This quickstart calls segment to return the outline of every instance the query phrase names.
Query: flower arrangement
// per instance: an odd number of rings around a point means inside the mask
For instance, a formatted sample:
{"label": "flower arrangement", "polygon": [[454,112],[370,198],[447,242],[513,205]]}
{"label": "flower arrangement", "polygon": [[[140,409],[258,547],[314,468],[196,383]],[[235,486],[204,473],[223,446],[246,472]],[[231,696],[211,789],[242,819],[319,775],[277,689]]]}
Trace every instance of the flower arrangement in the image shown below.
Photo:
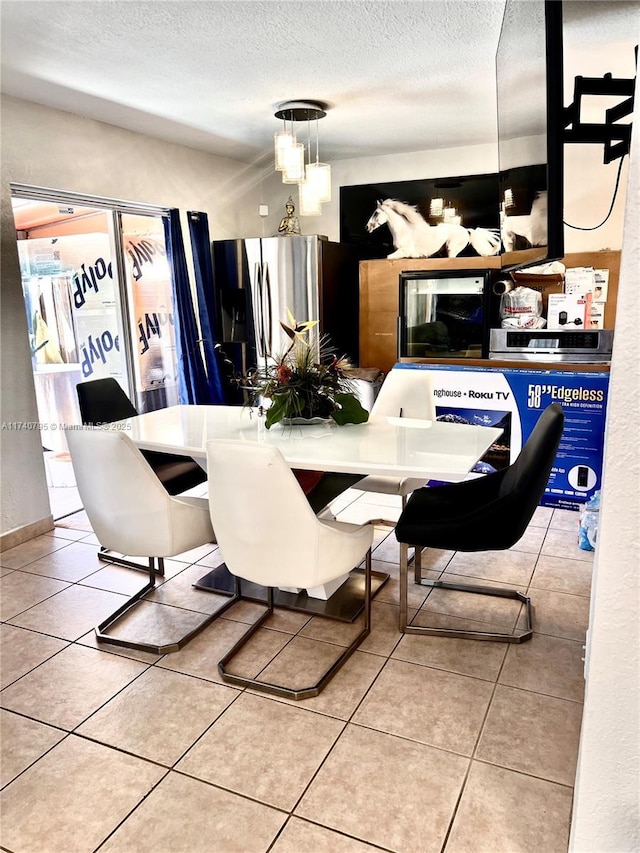
{"label": "flower arrangement", "polygon": [[332,418],[337,424],[362,423],[368,420],[368,412],[361,405],[354,392],[354,386],[348,375],[351,366],[345,358],[337,358],[327,335],[321,337],[319,344],[319,360],[315,361],[313,349],[305,338],[318,321],[298,322],[287,309],[289,324],[280,323],[291,343],[285,352],[256,370],[247,378],[244,387],[252,392],[254,405],[256,398],[270,399],[271,404],[266,410],[266,429],[286,418]]}

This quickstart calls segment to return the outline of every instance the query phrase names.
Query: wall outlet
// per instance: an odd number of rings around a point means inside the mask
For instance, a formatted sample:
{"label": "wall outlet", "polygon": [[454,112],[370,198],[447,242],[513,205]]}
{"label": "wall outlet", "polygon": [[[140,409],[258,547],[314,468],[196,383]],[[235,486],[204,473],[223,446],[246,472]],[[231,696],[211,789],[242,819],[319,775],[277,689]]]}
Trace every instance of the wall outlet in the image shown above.
{"label": "wall outlet", "polygon": [[267,204],[260,204],[259,207],[259,215],[262,217],[267,217],[269,214],[269,209]]}

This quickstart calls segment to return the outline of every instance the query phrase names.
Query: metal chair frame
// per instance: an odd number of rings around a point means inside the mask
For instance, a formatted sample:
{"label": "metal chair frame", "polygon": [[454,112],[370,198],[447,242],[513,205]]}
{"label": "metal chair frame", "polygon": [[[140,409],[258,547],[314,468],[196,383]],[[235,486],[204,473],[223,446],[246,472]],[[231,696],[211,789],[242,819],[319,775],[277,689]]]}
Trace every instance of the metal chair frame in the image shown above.
{"label": "metal chair frame", "polygon": [[408,620],[408,556],[409,544],[400,543],[400,599],[399,628],[402,633],[427,635],[518,644],[530,640],[533,634],[532,621],[532,606],[530,597],[516,590],[479,585],[463,584],[429,580],[422,577],[421,562],[422,546],[414,545],[414,575],[415,583],[426,587],[500,597],[519,601],[525,605],[525,626],[521,634],[503,632],[456,629],[412,625]]}
{"label": "metal chair frame", "polygon": [[[139,641],[131,641],[112,636],[106,632],[115,625],[136,605],[142,601],[147,594],[156,588],[155,575],[164,576],[164,558],[149,558],[149,582],[131,597],[95,628],[96,639],[100,642],[150,653],[161,655],[178,651],[216,619],[240,598],[237,594],[232,597],[212,614],[208,615],[194,628],[176,642],[160,645]],[[144,570],[144,566],[136,565],[139,570]]]}
{"label": "metal chair frame", "polygon": [[[237,675],[229,672],[227,667],[236,655],[274,612],[274,587],[268,587],[267,608],[258,619],[224,656],[218,663],[218,671],[224,682],[238,686],[251,688],[266,693],[284,698],[299,700],[317,696],[342,667],[353,653],[370,633],[371,617],[371,551],[369,548],[365,560],[364,625],[362,630],[358,635],[316,683],[304,688],[294,689],[253,678]],[[235,578],[235,600],[242,597],[239,592],[239,579]]]}

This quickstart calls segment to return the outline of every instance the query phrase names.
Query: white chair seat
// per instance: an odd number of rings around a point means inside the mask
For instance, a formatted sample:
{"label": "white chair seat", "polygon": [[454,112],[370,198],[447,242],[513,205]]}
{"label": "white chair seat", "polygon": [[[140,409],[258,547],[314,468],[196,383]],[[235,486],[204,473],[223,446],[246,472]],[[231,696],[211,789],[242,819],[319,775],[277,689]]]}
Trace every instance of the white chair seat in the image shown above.
{"label": "white chair seat", "polygon": [[354,488],[364,491],[373,492],[390,495],[407,496],[417,489],[423,487],[426,483],[425,479],[411,478],[399,479],[394,477],[388,476],[369,475],[355,485]]}

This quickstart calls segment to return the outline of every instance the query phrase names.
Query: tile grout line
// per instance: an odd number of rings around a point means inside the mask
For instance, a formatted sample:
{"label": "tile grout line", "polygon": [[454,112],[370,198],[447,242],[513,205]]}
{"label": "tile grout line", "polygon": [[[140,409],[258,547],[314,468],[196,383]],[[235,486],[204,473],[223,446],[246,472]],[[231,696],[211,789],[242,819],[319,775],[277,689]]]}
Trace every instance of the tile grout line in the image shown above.
{"label": "tile grout line", "polygon": [[[97,850],[104,845],[107,839],[111,837],[133,813],[147,798],[152,791],[163,781],[164,781],[171,772],[174,772],[187,777],[196,779],[201,782],[226,791],[227,790],[232,793],[254,802],[260,803],[266,807],[279,811],[284,811],[288,816],[280,829],[270,844],[268,849],[272,849],[281,834],[290,821],[292,817],[297,817],[298,819],[317,826],[325,828],[333,832],[336,832],[342,836],[348,838],[352,838],[356,840],[361,840],[354,836],[350,836],[324,824],[318,823],[314,821],[294,815],[294,811],[299,805],[302,798],[316,779],[319,772],[335,749],[337,745],[349,727],[350,726],[355,726],[361,728],[370,728],[353,722],[354,717],[371,691],[390,661],[395,660],[392,656],[397,650],[400,643],[404,635],[400,635],[397,639],[392,649],[387,653],[383,655],[376,653],[370,653],[375,654],[379,657],[384,658],[384,662],[373,680],[361,697],[352,711],[347,720],[340,720],[343,725],[331,748],[320,764],[307,784],[304,790],[290,811],[283,810],[269,804],[263,803],[259,800],[255,800],[232,789],[223,788],[222,786],[211,783],[206,780],[199,779],[199,777],[191,777],[182,771],[176,769],[175,765],[189,752],[220,718],[239,698],[242,694],[255,695],[247,692],[247,690],[238,691],[238,694],[226,708],[222,710],[201,734],[185,751],[181,756],[167,771],[162,777],[123,819],[109,834],[100,844],[96,849]],[[468,760],[468,766],[464,781],[461,788],[459,797],[449,824],[449,827],[442,847],[443,851],[446,845],[455,817],[462,794],[465,789],[471,765],[474,760],[480,761],[480,759],[475,759],[475,756],[481,735],[485,725],[486,721],[496,690],[497,690],[498,680],[505,665],[508,649],[504,656],[498,673],[494,682],[490,700],[483,721],[481,725],[472,756],[471,757],[465,756]],[[162,668],[161,663],[166,657],[166,655],[160,657],[155,661],[149,664],[131,681],[117,692],[97,709],[90,714],[86,719],[89,719],[117,696],[124,690],[125,690],[152,667]],[[153,764],[158,764],[148,759],[146,759],[141,756],[126,752],[108,744],[104,744],[99,741],[93,741],[93,739],[81,734],[74,730],[74,731],[66,733],[62,740],[65,740],[69,734],[74,734],[77,736],[97,743],[108,748],[130,755],[141,760],[147,761]],[[20,677],[21,678],[36,669],[44,663],[50,660],[73,643],[85,647],[78,641],[82,638],[78,638],[71,641],[65,640],[68,645],[56,652],[44,661],[41,662]],[[205,682],[211,684],[218,684],[217,682],[213,682],[206,678],[188,673],[182,672],[179,670],[173,670],[183,676],[188,676]],[[298,630],[296,634],[292,634],[288,642],[283,648],[286,648],[292,641],[295,637],[299,636],[299,632],[308,624],[309,620],[307,620]],[[389,736],[405,740],[411,743],[421,743],[418,741],[414,741],[409,738],[404,738],[401,736],[392,734]],[[371,843],[373,842],[365,841],[364,843],[377,847],[376,849],[385,850],[388,848],[380,847]],[[533,569],[530,580],[535,572],[535,566],[538,560],[542,555],[539,553],[536,559],[536,562]],[[268,666],[283,649],[282,649],[274,655],[266,666]],[[20,775],[35,764],[40,759],[36,759],[32,764],[18,775]],[[381,602],[383,603],[397,608],[397,605],[392,602]],[[317,711],[313,709],[304,709],[306,710],[323,715],[323,712]],[[109,653],[115,653],[105,649],[95,649],[98,651],[106,651]],[[502,766],[500,765],[492,765],[492,762],[482,762],[483,763],[493,766]],[[30,629],[23,629],[18,626],[10,626],[22,630],[32,630]],[[81,586],[85,586],[80,582],[70,582]],[[371,729],[384,734],[389,734],[377,729]],[[168,604],[165,606],[174,606],[183,609],[178,605]],[[326,716],[339,720],[339,718],[333,717],[329,714],[326,714]],[[386,537],[378,544],[380,545],[388,538]],[[36,605],[32,605],[33,608],[42,602],[38,602]],[[189,564],[184,566],[187,568],[193,564]],[[453,672],[452,670],[444,670],[442,671]],[[516,689],[524,690],[524,688],[513,688]],[[552,783],[555,784],[562,785],[562,783]],[[316,641],[313,642],[323,642],[322,640]],[[439,747],[434,747],[436,749],[442,749]],[[136,661],[139,663],[144,663],[141,661]],[[524,773],[523,775],[533,775]],[[541,778],[539,777],[531,776],[534,778]],[[166,765],[159,764],[159,766],[164,766]],[[44,602],[49,599],[43,599]],[[269,629],[273,631],[278,629]],[[290,632],[281,632],[285,634]],[[44,635],[48,637],[53,635]],[[539,694],[543,696],[548,694]],[[271,701],[277,701],[275,698]],[[543,780],[547,782],[552,780]],[[17,570],[11,569],[12,572]],[[558,699],[562,697],[554,697]],[[10,712],[14,714],[18,712]],[[457,755],[460,753],[452,753]],[[513,771],[518,773],[521,771]],[[566,788],[570,786],[562,786]],[[154,602],[157,603],[164,603],[162,602]],[[261,671],[264,671],[264,666]],[[526,691],[529,692],[536,692],[534,691]],[[480,679],[485,681],[487,679]],[[64,591],[63,589],[58,592]],[[53,597],[52,595],[47,598]],[[81,723],[77,725],[83,725]],[[82,721],[84,724],[85,720]],[[47,750],[48,752],[52,750]],[[57,595],[58,593],[53,594]]]}
{"label": "tile grout line", "polygon": [[[504,652],[500,666],[496,675],[482,721],[479,727],[473,748],[470,755],[464,779],[459,792],[443,842],[441,846],[440,853],[444,853],[450,837],[464,793],[466,789],[473,763],[476,758],[478,748],[497,690],[499,680],[505,665],[509,650],[510,643],[505,643],[506,648]],[[518,615],[514,624],[514,629],[516,629],[523,610],[523,605],[521,604]],[[533,576],[540,554],[538,551],[530,578]]]}

